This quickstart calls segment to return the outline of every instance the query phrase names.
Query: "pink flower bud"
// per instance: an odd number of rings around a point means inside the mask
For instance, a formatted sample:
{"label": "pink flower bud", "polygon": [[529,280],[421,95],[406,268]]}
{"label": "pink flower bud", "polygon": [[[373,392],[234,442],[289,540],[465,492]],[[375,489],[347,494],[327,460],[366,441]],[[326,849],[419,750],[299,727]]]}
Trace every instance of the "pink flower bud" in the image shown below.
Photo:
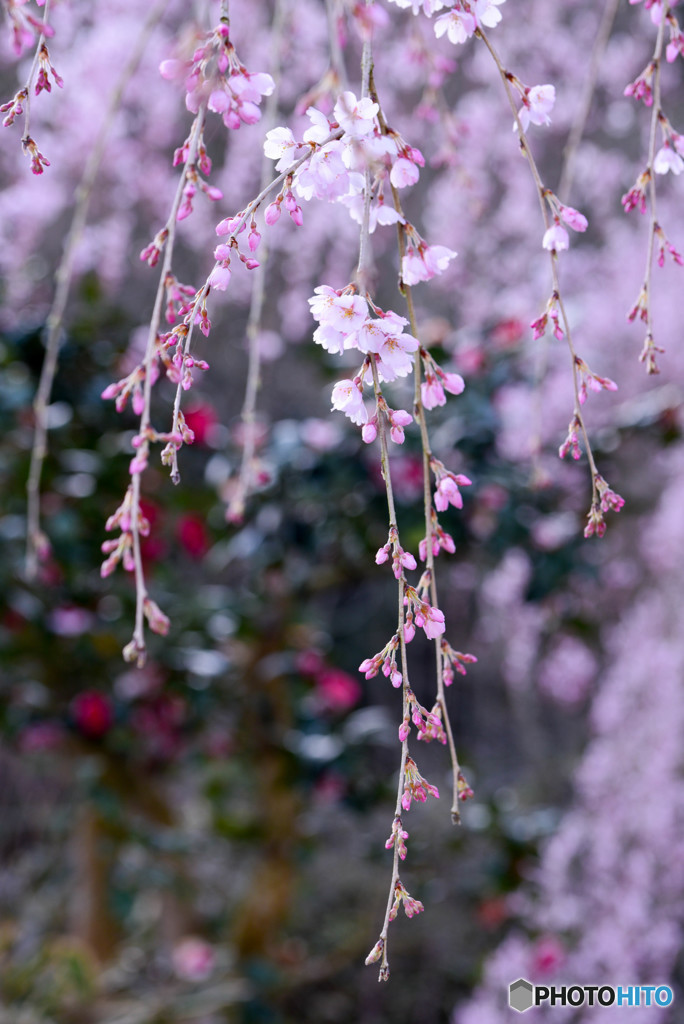
{"label": "pink flower bud", "polygon": [[264,218],[267,225],[271,226],[277,222],[281,214],[280,205],[276,202],[272,202],[266,209],[264,213]]}
{"label": "pink flower bud", "polygon": [[375,561],[377,565],[383,564],[388,560],[389,556],[389,545],[385,545],[384,547],[380,548],[377,552],[375,557]]}

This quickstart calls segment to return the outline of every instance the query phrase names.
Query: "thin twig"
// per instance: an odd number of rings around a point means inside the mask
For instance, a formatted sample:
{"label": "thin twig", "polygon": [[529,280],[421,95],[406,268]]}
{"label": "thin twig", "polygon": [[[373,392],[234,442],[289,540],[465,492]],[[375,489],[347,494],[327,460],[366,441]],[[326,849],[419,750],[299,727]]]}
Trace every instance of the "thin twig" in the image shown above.
{"label": "thin twig", "polygon": [[[590,468],[592,484],[592,507],[596,504],[598,496],[596,481],[598,473],[582,413],[579,392],[579,377],[577,357],[572,338],[569,322],[561,296],[558,269],[558,257],[555,250],[550,250],[549,255],[552,275],[553,293],[556,298],[563,321],[565,336],[571,358],[574,395],[574,415],[580,427]],[[549,215],[545,197],[547,191],[542,181],[518,113],[518,109],[511,90],[509,76],[498,54],[482,28],[477,28],[476,33],[482,39],[497,67],[514,117],[521,149],[528,162],[536,188],[545,228],[549,228]]]}
{"label": "thin twig", "polygon": [[136,45],[111,94],[104,119],[93,148],[88,157],[82,178],[75,192],[76,204],[58,268],[55,275],[56,288],[51,309],[47,317],[45,353],[39,384],[34,402],[35,428],[27,486],[27,541],[25,571],[27,579],[32,580],[36,576],[40,552],[47,544],[41,529],[41,480],[44,462],[47,452],[48,409],[58,362],[62,328],[73,276],[73,266],[76,250],[86,222],[89,204],[115,114],[119,108],[125,88],[137,69],[152,32],[164,13],[169,0],[159,0],[148,16],[137,39]]}
{"label": "thin twig", "polygon": [[[433,532],[430,458],[432,454],[426,417],[421,392],[421,375],[420,354],[417,352],[414,367],[414,411],[421,433],[423,468],[424,513],[426,535],[426,567],[430,575],[430,591],[432,606],[439,606],[432,540]],[[451,816],[454,824],[460,823],[459,800],[459,784],[460,766],[446,701],[443,674],[443,665],[440,640],[438,636],[435,641],[436,676],[437,680],[437,698],[441,711],[450,754],[452,774],[452,797]],[[401,218],[397,223],[399,262],[401,268],[406,248],[406,231],[402,206],[397,188],[390,183],[395,210]],[[418,327],[411,286],[403,284],[403,293],[406,300],[411,330],[414,337],[418,338]],[[378,119],[383,133],[387,133],[387,124],[380,105],[371,74],[371,85],[373,98],[379,107]]]}
{"label": "thin twig", "polygon": [[[339,129],[330,135],[318,145],[310,147],[308,151],[264,187],[255,198],[248,203],[244,210],[235,220],[234,229],[231,238],[236,238],[242,226],[257,210],[266,197],[301,166],[310,159],[315,151],[326,146],[329,142],[341,138],[343,131]],[[183,350],[184,356],[189,353],[192,340],[197,312],[210,291],[210,274],[197,293],[192,307],[185,321],[188,327]],[[172,430],[175,434],[179,429],[179,416],[183,389],[179,382],[176,391],[173,410]],[[171,476],[174,483],[178,483],[180,479],[176,449],[174,451],[171,464]]]}
{"label": "thin twig", "polygon": [[654,77],[653,100],[650,125],[647,172],[649,180],[649,198],[650,212],[649,233],[643,291],[645,296],[647,335],[640,358],[647,363],[647,373],[652,374],[659,373],[655,356],[656,349],[654,335],[651,293],[654,248],[656,232],[658,226],[657,213],[657,197],[654,166],[658,122],[661,112],[661,84],[662,52],[667,9],[663,9],[657,34],[655,48],[652,60],[654,67]]}
{"label": "thin twig", "polygon": [[24,103],[24,132],[22,140],[24,142],[30,139],[29,126],[30,128],[31,104],[31,91],[35,74],[38,66],[41,50],[45,42],[46,37],[44,29],[47,25],[51,0],[46,0],[43,11],[42,26],[42,30],[37,43],[36,49],[25,87],[26,96]]}
{"label": "thin twig", "polygon": [[[253,286],[246,330],[248,346],[248,367],[245,394],[241,415],[243,430],[242,452],[236,492],[231,499],[226,515],[229,522],[240,522],[243,518],[246,501],[249,495],[253,472],[253,462],[256,445],[256,402],[260,384],[261,352],[258,343],[258,335],[264,307],[267,259],[269,254],[266,240],[262,239],[258,267],[254,270]],[[278,94],[282,70],[281,65],[282,35],[287,4],[286,0],[276,0],[272,29],[272,76],[276,85],[268,99],[264,114],[265,132],[275,124],[279,100]],[[262,159],[260,185],[261,191],[267,186],[270,175],[271,162],[265,155]]]}
{"label": "thin twig", "polygon": [[[150,426],[151,410],[152,366],[156,356],[158,334],[167,276],[171,270],[178,212],[181,202],[189,168],[195,163],[206,114],[206,104],[203,104],[195,118],[191,131],[187,155],[165,228],[167,233],[163,262],[156,294],[143,364],[144,371],[143,408],[140,420],[139,436],[143,439],[140,451],[146,454],[150,444],[144,435]],[[133,638],[139,666],[144,664],[145,656],[144,623],[144,606],[147,594],[140,547],[139,518],[140,511],[141,473],[133,473],[132,487],[131,528],[135,571],[136,593],[136,614]]]}
{"label": "thin twig", "polygon": [[574,176],[576,154],[584,133],[595,91],[601,64],[612,30],[620,0],[607,0],[603,12],[593,47],[588,74],[585,80],[579,106],[563,152],[563,164],[557,193],[565,202],[569,196]]}

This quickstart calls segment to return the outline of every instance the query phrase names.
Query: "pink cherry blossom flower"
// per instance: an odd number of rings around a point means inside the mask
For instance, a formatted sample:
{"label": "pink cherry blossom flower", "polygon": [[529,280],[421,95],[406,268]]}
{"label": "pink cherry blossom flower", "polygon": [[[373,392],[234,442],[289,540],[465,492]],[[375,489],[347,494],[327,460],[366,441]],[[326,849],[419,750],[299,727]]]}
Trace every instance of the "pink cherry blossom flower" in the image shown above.
{"label": "pink cherry blossom flower", "polygon": [[363,401],[362,390],[360,384],[348,379],[335,383],[332,394],[332,408],[341,411],[356,424],[361,426],[367,422],[368,414]]}
{"label": "pink cherry blossom flower", "polygon": [[415,163],[405,157],[401,156],[395,161],[390,172],[390,182],[397,188],[403,188],[415,184],[419,178],[419,170]]}
{"label": "pink cherry blossom flower", "polygon": [[412,286],[420,282],[429,280],[445,271],[450,261],[457,256],[456,252],[444,246],[438,245],[429,246],[421,241],[417,247],[408,246],[402,261],[402,278],[405,284]]}
{"label": "pink cherry blossom flower", "polygon": [[[525,90],[523,98],[523,104],[518,113],[523,130],[527,130],[530,123],[538,125],[547,125],[551,123],[550,114],[555,102],[555,87],[549,84],[544,85],[538,85]],[[518,127],[514,124],[514,130]]]}
{"label": "pink cherry blossom flower", "polygon": [[459,509],[463,508],[463,499],[458,486],[465,486],[470,485],[471,481],[466,477],[460,474],[445,473],[439,481],[435,494],[435,505],[438,511],[445,511],[450,504]]}

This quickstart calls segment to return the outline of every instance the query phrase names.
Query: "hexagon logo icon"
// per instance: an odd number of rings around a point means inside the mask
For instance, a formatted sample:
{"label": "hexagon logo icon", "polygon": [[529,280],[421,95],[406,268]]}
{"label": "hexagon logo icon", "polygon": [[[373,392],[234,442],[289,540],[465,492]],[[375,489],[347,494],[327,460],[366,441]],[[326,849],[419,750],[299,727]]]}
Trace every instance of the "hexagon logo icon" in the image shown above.
{"label": "hexagon logo icon", "polygon": [[518,1012],[523,1012],[531,1008],[534,1003],[534,987],[530,982],[523,978],[519,978],[509,986],[509,1006]]}

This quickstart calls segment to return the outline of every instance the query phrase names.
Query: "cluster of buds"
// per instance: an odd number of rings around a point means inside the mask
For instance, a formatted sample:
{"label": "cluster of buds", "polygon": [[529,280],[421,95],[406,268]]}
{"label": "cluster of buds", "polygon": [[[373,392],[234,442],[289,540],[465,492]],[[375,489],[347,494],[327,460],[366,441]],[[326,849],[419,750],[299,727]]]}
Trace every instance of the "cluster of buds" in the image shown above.
{"label": "cluster of buds", "polygon": [[194,287],[181,284],[172,272],[168,272],[164,280],[164,285],[166,292],[166,300],[165,315],[167,322],[172,325],[176,323],[177,319],[186,315],[192,307],[192,301],[196,296],[196,291]]}
{"label": "cluster of buds", "polygon": [[382,394],[378,394],[375,413],[362,428],[362,438],[365,443],[372,443],[377,436],[379,415],[384,414],[387,419],[390,429],[390,438],[394,443],[403,444],[405,439],[404,427],[408,425],[413,421],[413,417],[404,409],[393,410],[387,403]]}
{"label": "cluster of buds", "polygon": [[442,637],[440,645],[442,660],[443,676],[444,684],[448,686],[452,684],[454,680],[454,671],[461,675],[466,675],[466,665],[477,663],[477,659],[474,655],[457,651]]}
{"label": "cluster of buds", "polygon": [[190,216],[193,211],[193,200],[199,188],[211,201],[219,201],[224,197],[221,190],[214,186],[210,186],[199,174],[194,164],[188,164],[185,173],[185,183],[182,194],[182,201],[177,212],[176,219],[180,221]]}
{"label": "cluster of buds", "polygon": [[579,441],[579,437],[581,429],[581,424],[577,415],[574,415],[568,426],[568,432],[566,437],[559,449],[559,458],[564,459],[567,454],[571,454],[573,459],[579,460],[581,456],[581,450]]}
{"label": "cluster of buds", "polygon": [[[144,403],[144,384],[146,373],[144,364],[138,364],[127,376],[107,386],[101,394],[101,398],[105,400],[115,399],[115,407],[117,412],[122,412],[126,407],[130,396],[133,410],[136,415],[142,414]],[[157,361],[150,363],[150,376],[153,383],[159,378],[159,371]]]}
{"label": "cluster of buds", "polygon": [[404,602],[407,607],[407,612],[404,625],[404,638],[406,643],[410,642],[415,635],[416,626],[423,628],[427,637],[434,640],[445,632],[445,620],[444,613],[438,608],[429,604],[419,593],[417,589],[407,584],[404,593]]}
{"label": "cluster of buds", "polygon": [[38,55],[39,67],[39,71],[35,88],[35,96],[39,95],[43,90],[50,92],[52,87],[49,78],[51,73],[57,87],[63,88],[64,82],[50,61],[49,53],[47,45],[43,42],[40,47]]}
{"label": "cluster of buds", "polygon": [[31,161],[31,170],[33,174],[38,175],[42,174],[44,167],[50,166],[50,162],[39,150],[34,140],[29,136],[25,136],[22,140],[22,146],[24,151],[29,157]]}
{"label": "cluster of buds", "polygon": [[471,485],[471,480],[463,474],[455,474],[447,469],[441,461],[431,455],[430,460],[430,468],[434,476],[437,485],[434,495],[435,508],[439,511],[446,511],[450,504],[460,510],[463,506],[463,498],[458,488]]}
{"label": "cluster of buds", "polygon": [[532,322],[530,326],[533,332],[533,339],[537,340],[543,336],[546,332],[549,320],[551,321],[552,327],[552,331],[557,340],[562,340],[564,336],[564,332],[560,324],[560,318],[559,295],[555,289],[547,302],[546,307],[542,315]]}
{"label": "cluster of buds", "polygon": [[465,801],[473,797],[474,793],[472,789],[469,785],[463,773],[459,770],[457,778],[457,782],[458,796],[460,800]]}
{"label": "cluster of buds", "polygon": [[585,361],[578,356],[575,356],[575,365],[579,374],[580,382],[578,392],[580,404],[584,404],[587,398],[588,390],[599,392],[603,390],[616,391],[618,387],[616,383],[609,378],[603,377],[591,371]]}
{"label": "cluster of buds", "polygon": [[399,739],[402,743],[408,738],[410,731],[410,724],[412,720],[418,734],[418,739],[422,739],[428,742],[433,739],[438,739],[443,745],[447,742],[443,727],[441,716],[441,709],[439,704],[435,704],[429,713],[418,701],[413,691],[408,687],[406,693],[406,709],[404,718],[399,728]]}
{"label": "cluster of buds", "polygon": [[400,906],[403,903],[404,910],[407,917],[410,918],[424,910],[423,904],[418,900],[411,897],[401,881],[397,879],[394,890],[395,901],[389,915],[389,921],[395,920]]}
{"label": "cluster of buds", "polygon": [[390,849],[396,845],[398,855],[403,861],[407,853],[407,849],[405,840],[409,838],[409,833],[403,829],[401,818],[397,816],[393,821],[391,834],[385,844],[385,848]]}
{"label": "cluster of buds", "polygon": [[[103,578],[109,576],[121,561],[125,571],[133,571],[134,567],[133,550],[132,516],[133,504],[133,487],[129,485],[121,504],[108,519],[105,525],[105,530],[110,532],[118,528],[121,532],[119,539],[106,541],[102,544],[101,551],[109,556],[102,564],[100,572]],[[137,531],[139,536],[145,537],[149,535],[150,529],[149,521],[139,508],[137,520]]]}
{"label": "cluster of buds", "polygon": [[465,387],[463,379],[459,374],[452,372],[447,372],[443,370],[428,351],[421,347],[420,354],[425,375],[425,379],[421,384],[421,399],[424,409],[430,410],[436,407],[445,405],[446,401],[445,390],[452,394],[457,395],[462,393]]}
{"label": "cluster of buds", "polygon": [[[655,223],[653,228],[657,249],[657,260],[658,266],[662,268],[664,265],[666,251],[676,264],[682,266],[684,262],[681,255],[678,251],[668,240],[659,224]],[[630,313],[630,320],[632,318]]]}
{"label": "cluster of buds", "polygon": [[[437,557],[442,549],[452,554],[456,551],[455,543],[451,535],[444,531],[440,525],[434,508],[430,508],[431,521],[430,538],[431,549],[433,557]],[[422,561],[426,561],[428,552],[428,538],[424,537],[419,543],[419,556]]]}
{"label": "cluster of buds", "polygon": [[439,799],[439,793],[437,787],[429,783],[420,773],[415,762],[411,757],[407,757],[404,768],[403,791],[401,804],[405,811],[409,811],[413,798],[418,802],[425,802],[429,794]]}
{"label": "cluster of buds", "polygon": [[366,679],[374,678],[380,670],[389,678],[393,686],[397,687],[401,686],[403,679],[402,672],[397,668],[396,658],[399,647],[399,634],[395,634],[381,651],[369,658],[363,660],[359,667],[359,671],[363,673]]}
{"label": "cluster of buds", "polygon": [[613,491],[601,475],[595,474],[595,484],[598,496],[592,505],[587,516],[588,522],[584,531],[584,536],[588,538],[595,535],[600,538],[604,536],[606,528],[604,516],[609,511],[619,512],[624,505],[624,500],[620,495]]}
{"label": "cluster of buds", "polygon": [[383,564],[389,559],[391,551],[392,559],[392,568],[394,576],[398,580],[402,578],[405,569],[411,570],[416,569],[417,565],[415,558],[411,553],[404,550],[399,541],[398,532],[396,527],[392,526],[389,531],[387,543],[377,551],[375,559],[377,565]]}
{"label": "cluster of buds", "polygon": [[196,48],[190,59],[174,58],[161,62],[160,71],[164,78],[183,82],[186,93],[186,107],[195,114],[205,102],[209,109],[221,115],[225,126],[230,129],[239,129],[242,124],[255,124],[261,117],[260,104],[263,97],[270,95],[275,87],[272,77],[264,73],[251,73],[242,65],[230,40],[229,24],[222,20],[205,38],[202,44]]}
{"label": "cluster of buds", "polygon": [[624,194],[621,201],[626,213],[636,208],[643,214],[646,210],[646,193],[651,177],[651,172],[648,167],[638,177],[634,185],[628,192]]}
{"label": "cluster of buds", "polygon": [[653,94],[652,83],[654,74],[656,70],[656,63],[652,60],[633,82],[627,85],[624,91],[625,96],[634,98],[636,100],[642,100],[647,107],[651,107],[653,103]]}
{"label": "cluster of buds", "polygon": [[8,127],[13,124],[16,117],[21,116],[23,112],[23,105],[27,98],[27,89],[23,88],[16,93],[12,100],[6,102],[0,105],[0,113],[4,113],[8,116],[4,118],[2,123],[4,127]]}
{"label": "cluster of buds", "polygon": [[152,268],[156,266],[162,251],[168,238],[169,230],[165,227],[158,232],[152,242],[150,243],[141,251],[140,256],[141,261],[146,262]]}

